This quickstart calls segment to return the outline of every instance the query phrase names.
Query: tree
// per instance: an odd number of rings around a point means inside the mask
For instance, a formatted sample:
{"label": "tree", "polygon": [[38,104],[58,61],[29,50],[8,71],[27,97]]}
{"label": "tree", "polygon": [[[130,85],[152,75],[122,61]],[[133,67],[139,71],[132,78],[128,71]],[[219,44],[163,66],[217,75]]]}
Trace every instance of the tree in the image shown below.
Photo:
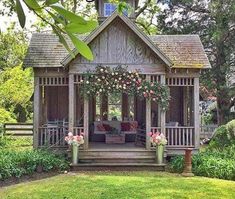
{"label": "tree", "polygon": [[25,55],[27,49],[28,41],[26,37],[26,34],[22,31],[15,31],[14,29],[15,25],[13,23],[7,30],[7,32],[0,32],[0,72],[8,67],[13,67],[20,64],[22,61]]}
{"label": "tree", "polygon": [[166,8],[160,13],[158,24],[161,31],[166,34],[199,34],[209,57],[212,69],[205,72],[201,79],[203,85],[209,89],[214,88],[216,89],[217,105],[217,117],[219,125],[227,122],[232,103],[231,88],[228,83],[228,81],[231,71],[235,64],[234,60],[235,54],[235,0],[211,0],[207,1],[185,0],[174,0],[170,1],[166,0],[157,1],[164,4]]}
{"label": "tree", "polygon": [[23,70],[21,66],[16,66],[18,67],[11,68],[7,68],[5,71],[1,72],[0,79],[0,107],[6,111],[4,112],[10,112],[12,117],[16,119],[19,122],[24,122],[31,117],[32,108],[32,104],[30,100],[32,96],[33,90],[33,84],[32,69],[27,69]]}

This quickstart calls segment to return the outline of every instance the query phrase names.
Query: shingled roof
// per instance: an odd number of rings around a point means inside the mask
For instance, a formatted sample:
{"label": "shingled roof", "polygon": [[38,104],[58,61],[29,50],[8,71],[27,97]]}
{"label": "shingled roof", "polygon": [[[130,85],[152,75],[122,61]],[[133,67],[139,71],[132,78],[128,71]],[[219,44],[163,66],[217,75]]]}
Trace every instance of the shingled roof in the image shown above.
{"label": "shingled roof", "polygon": [[[118,12],[114,12],[111,16],[106,19],[102,24],[89,35],[87,37],[81,36],[79,38],[89,44],[97,35],[102,34],[102,31],[116,19],[119,18],[144,41],[149,47],[167,66],[171,66],[173,68],[210,68],[210,64],[206,55],[204,49],[200,40],[199,36],[195,35],[159,35],[147,37],[129,18],[124,15],[120,15]],[[42,33],[36,33],[32,35],[32,36],[28,51],[24,61],[24,67],[63,67],[63,65],[69,64],[72,58],[65,49],[61,43],[59,43],[57,35]],[[75,48],[73,53],[77,54],[78,53]],[[71,49],[73,47],[70,41]]]}
{"label": "shingled roof", "polygon": [[174,63],[173,68],[209,68],[211,67],[207,57],[200,39],[198,35],[157,35],[155,36],[151,36],[151,40],[168,56],[173,63]]}
{"label": "shingled roof", "polygon": [[[173,63],[173,68],[210,68],[210,64],[204,50],[198,35],[158,35],[154,36],[151,36],[150,39],[170,58]],[[57,36],[53,34],[45,33],[34,33],[32,36],[28,51],[24,61],[24,67],[63,67],[61,61],[69,54],[59,41]],[[83,39],[86,37],[82,36],[79,38]]]}

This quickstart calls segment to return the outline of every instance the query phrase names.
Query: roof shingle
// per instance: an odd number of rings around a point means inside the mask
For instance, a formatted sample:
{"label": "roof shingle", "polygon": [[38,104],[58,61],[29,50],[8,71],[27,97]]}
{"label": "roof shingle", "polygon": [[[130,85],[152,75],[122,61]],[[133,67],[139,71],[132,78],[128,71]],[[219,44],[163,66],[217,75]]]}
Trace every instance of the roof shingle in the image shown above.
{"label": "roof shingle", "polygon": [[[202,44],[198,35],[158,35],[154,36],[150,36],[150,38],[160,49],[164,53],[169,57],[174,64],[172,67],[175,68],[210,68],[210,64],[203,48]],[[69,54],[60,42],[57,36],[53,34],[43,33],[34,33],[31,39],[27,54],[24,61],[24,67],[63,67],[61,61]],[[80,39],[84,39],[85,37],[81,35]],[[73,47],[71,43],[69,45]]]}

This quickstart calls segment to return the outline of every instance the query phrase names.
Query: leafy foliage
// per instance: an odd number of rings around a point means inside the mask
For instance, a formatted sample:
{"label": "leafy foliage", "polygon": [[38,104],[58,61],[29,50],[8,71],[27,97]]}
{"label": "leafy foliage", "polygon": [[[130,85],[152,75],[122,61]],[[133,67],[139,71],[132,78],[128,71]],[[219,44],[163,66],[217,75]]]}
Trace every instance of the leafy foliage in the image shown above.
{"label": "leafy foliage", "polygon": [[215,149],[219,150],[223,150],[224,147],[227,147],[231,145],[235,144],[235,120],[233,120],[231,121],[225,125],[220,126],[216,131],[215,134],[210,142],[209,147],[211,150]]}
{"label": "leafy foliage", "polygon": [[[50,25],[51,27],[60,39],[60,41],[73,56],[73,52],[69,48],[69,46],[63,34],[68,34],[72,42],[79,53],[89,60],[93,60],[93,56],[91,51],[87,44],[77,38],[76,33],[83,33],[92,31],[97,25],[97,23],[90,21],[86,21],[83,17],[79,16],[72,12],[66,9],[61,5],[57,5],[59,1],[53,0],[47,0],[40,2],[33,0],[24,0],[25,5],[39,17],[43,21]],[[21,27],[24,28],[26,19],[21,3],[21,1],[17,0],[16,5],[16,10]],[[44,16],[51,16],[49,18]]]}
{"label": "leafy foliage", "polygon": [[6,32],[0,32],[0,72],[5,69],[11,67],[13,67],[19,65],[22,61],[25,55],[27,47],[27,39],[24,32],[20,31],[14,31],[14,24],[12,24],[8,29]]}
{"label": "leafy foliage", "polygon": [[63,158],[54,154],[41,150],[35,150],[17,151],[1,150],[0,153],[0,180],[3,180],[12,177],[18,177],[18,178],[24,175],[29,175],[37,171],[37,167],[42,167],[43,171],[47,172],[52,170],[57,171],[64,170],[68,168],[68,162]]}
{"label": "leafy foliage", "polygon": [[[220,126],[216,131],[215,135],[211,141],[208,148],[204,152],[200,152],[192,157],[192,166],[194,174],[201,176],[213,177],[231,180],[235,180],[235,138],[233,137],[235,130],[235,119],[225,125]],[[182,172],[184,167],[184,156],[177,156],[173,158],[170,164],[172,171],[177,172]]]}
{"label": "leafy foliage", "polygon": [[7,69],[3,72],[1,73],[0,80],[0,107],[4,108],[4,109],[12,114],[13,118],[16,118],[18,122],[19,121],[25,122],[29,117],[30,119],[30,115],[32,108],[32,104],[30,101],[33,92],[32,75],[32,71],[31,69],[27,69],[23,70],[20,65],[16,67]]}
{"label": "leafy foliage", "polygon": [[[212,177],[231,180],[235,180],[235,145],[234,145],[227,147],[222,150],[208,150],[205,152],[201,152],[195,155],[193,155],[192,161],[192,165],[193,173],[196,175],[201,176]],[[170,163],[170,167],[172,171],[180,173],[183,171],[184,165],[184,157],[182,156],[177,156],[172,159]]]}
{"label": "leafy foliage", "polygon": [[212,68],[213,69],[204,71],[201,80],[202,84],[209,90],[215,90],[217,99],[218,109],[218,120],[219,124],[224,124],[228,121],[230,113],[229,111],[232,104],[233,103],[232,98],[234,94],[228,82],[230,76],[235,65],[234,59],[235,45],[235,29],[234,25],[235,17],[235,0],[211,0],[207,1],[183,0],[174,0],[170,1],[166,0],[159,0],[158,2],[162,3],[164,7],[158,18],[158,28],[165,34],[199,34],[209,57]]}
{"label": "leafy foliage", "polygon": [[3,108],[0,107],[0,124],[2,124],[8,122],[16,122],[16,121],[13,114]]}

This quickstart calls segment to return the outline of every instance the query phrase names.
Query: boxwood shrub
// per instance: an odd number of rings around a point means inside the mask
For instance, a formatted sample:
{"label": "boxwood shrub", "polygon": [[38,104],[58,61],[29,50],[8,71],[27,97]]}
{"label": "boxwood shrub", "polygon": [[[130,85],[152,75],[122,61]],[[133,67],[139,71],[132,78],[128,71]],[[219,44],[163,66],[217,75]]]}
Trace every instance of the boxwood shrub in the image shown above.
{"label": "boxwood shrub", "polygon": [[2,149],[0,152],[0,180],[3,180],[12,177],[16,177],[18,178],[24,175],[28,175],[32,174],[37,171],[37,168],[41,167],[41,170],[46,172],[49,171],[59,171],[68,169],[69,163],[62,157],[54,154],[43,150],[26,150],[22,151],[4,150]]}

